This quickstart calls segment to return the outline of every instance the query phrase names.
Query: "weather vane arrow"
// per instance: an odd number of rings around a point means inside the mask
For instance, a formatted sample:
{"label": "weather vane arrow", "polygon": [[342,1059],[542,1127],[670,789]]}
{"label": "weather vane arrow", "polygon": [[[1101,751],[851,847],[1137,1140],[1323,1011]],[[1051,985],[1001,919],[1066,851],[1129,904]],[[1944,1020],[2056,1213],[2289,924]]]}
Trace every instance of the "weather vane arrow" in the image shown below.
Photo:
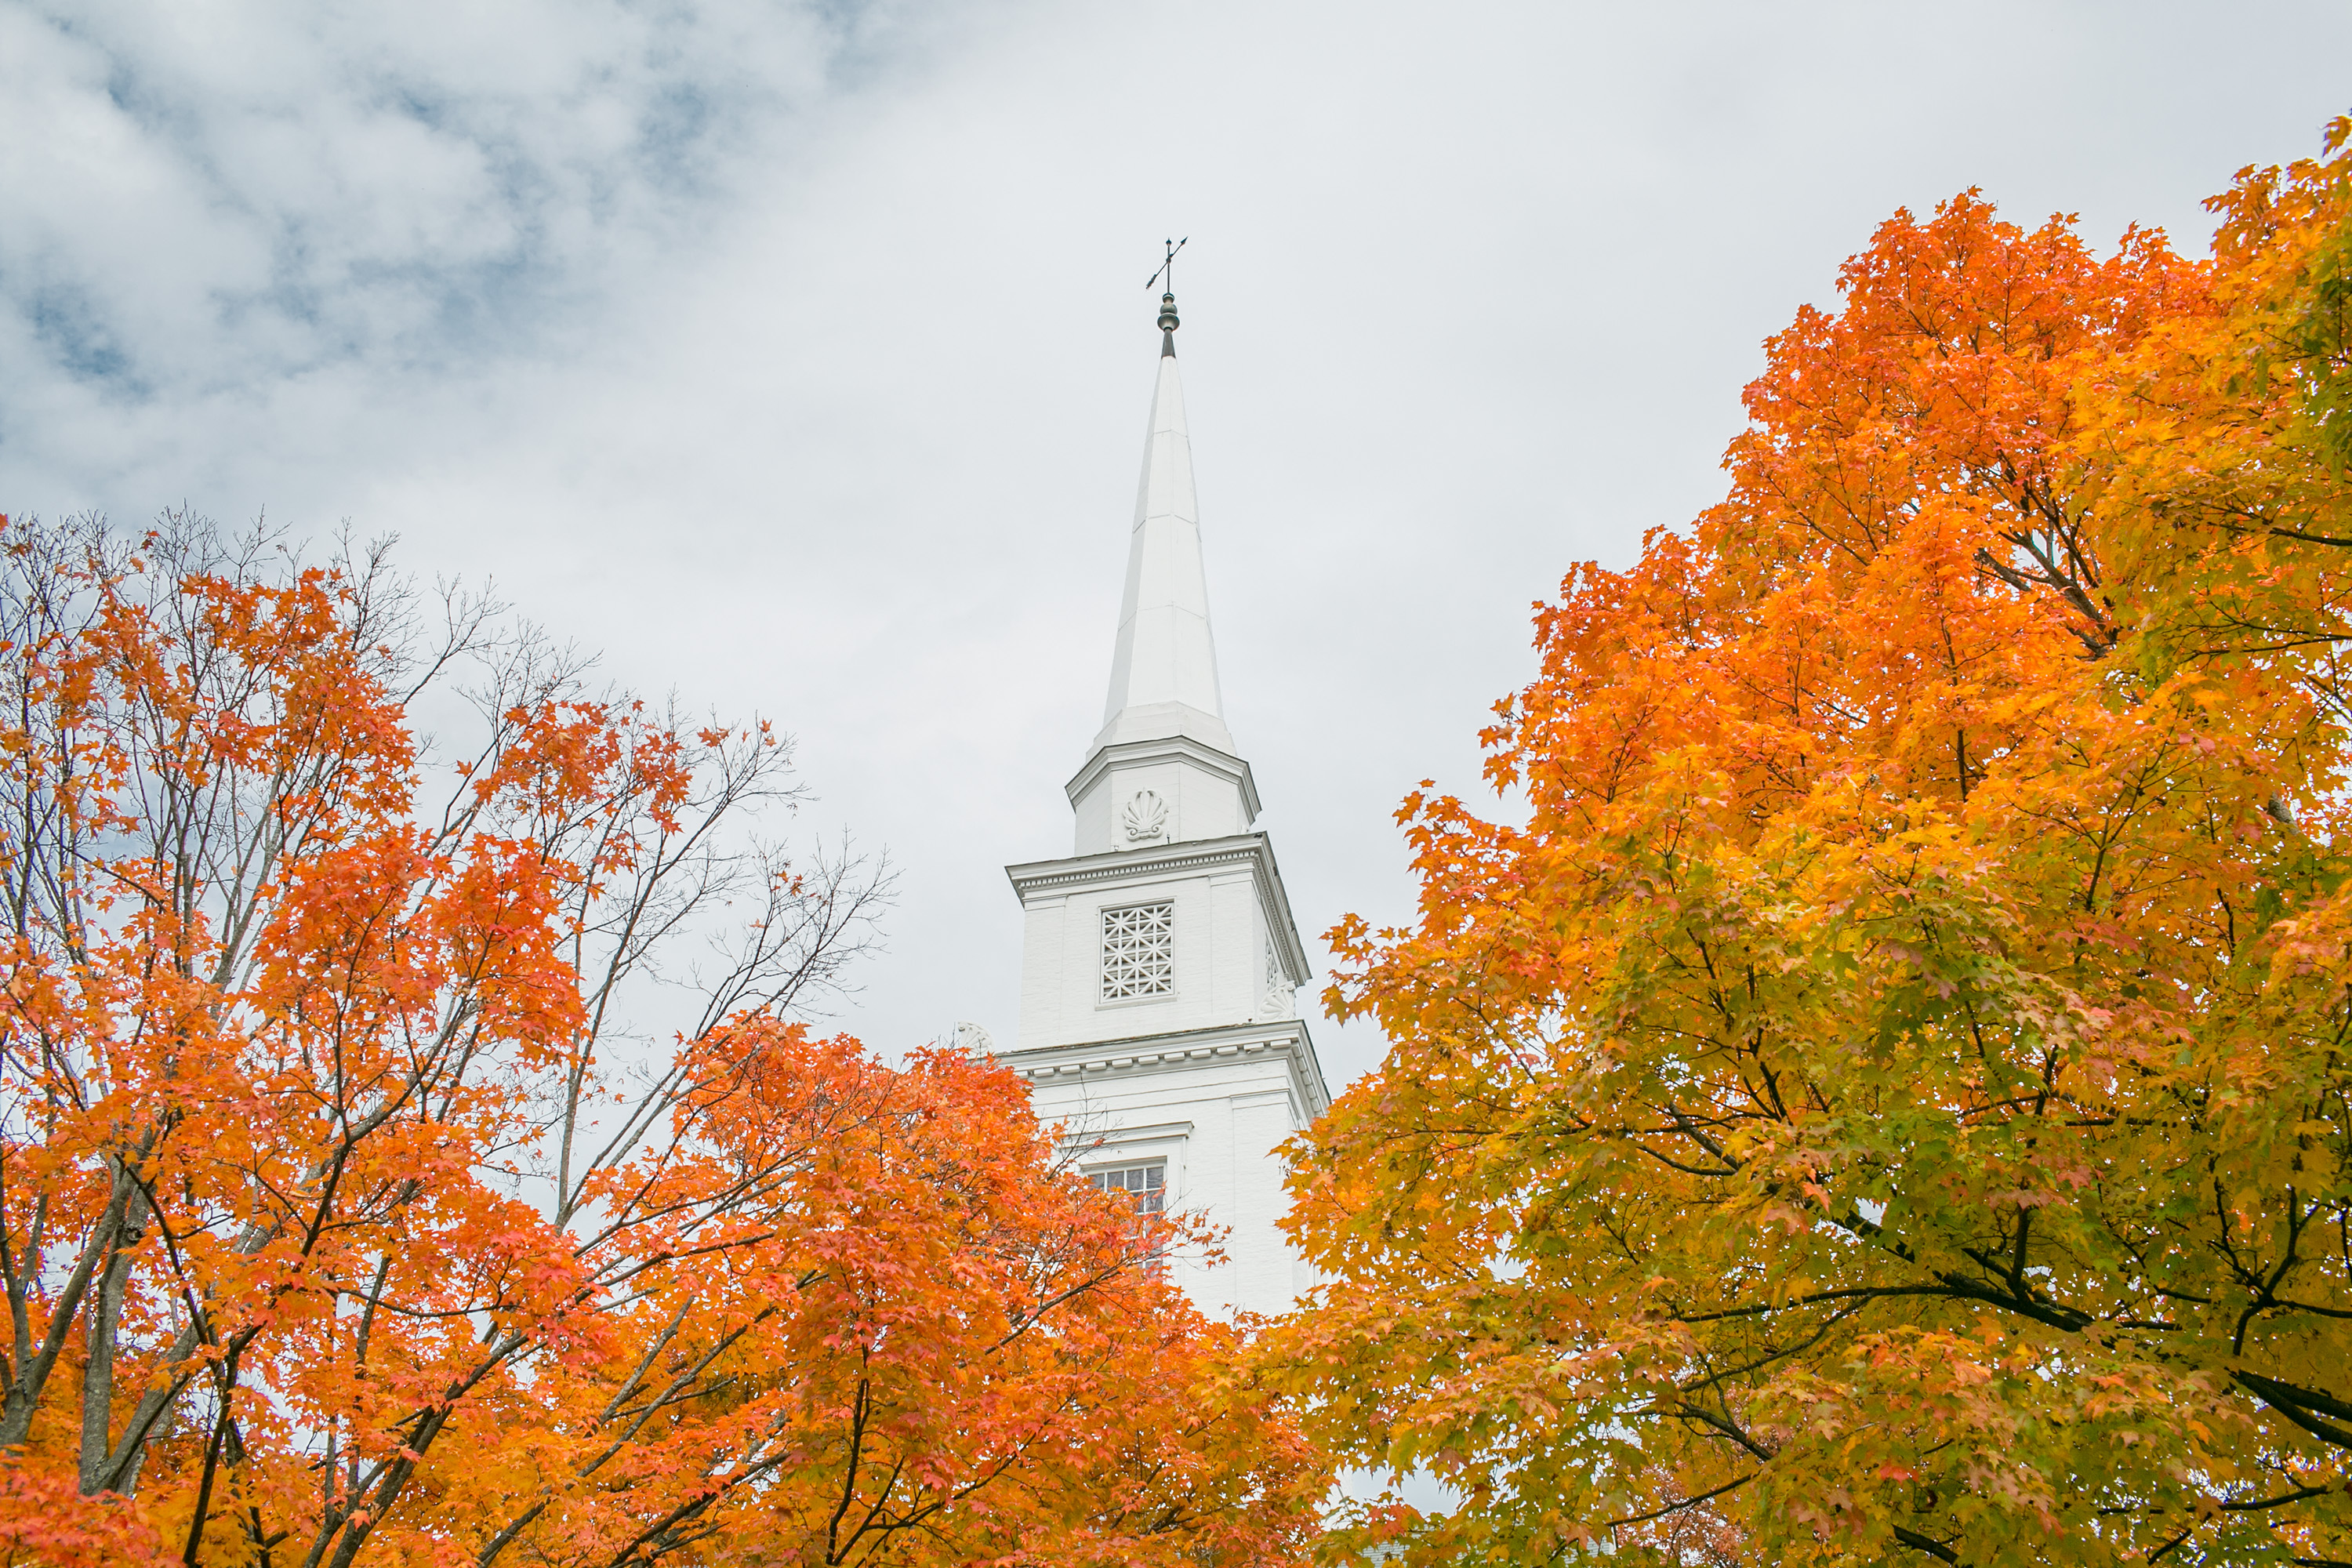
{"label": "weather vane arrow", "polygon": [[1172,264],[1174,258],[1189,241],[1189,237],[1166,241],[1166,253],[1162,267],[1147,280],[1147,289],[1167,278],[1167,291],[1172,294]]}

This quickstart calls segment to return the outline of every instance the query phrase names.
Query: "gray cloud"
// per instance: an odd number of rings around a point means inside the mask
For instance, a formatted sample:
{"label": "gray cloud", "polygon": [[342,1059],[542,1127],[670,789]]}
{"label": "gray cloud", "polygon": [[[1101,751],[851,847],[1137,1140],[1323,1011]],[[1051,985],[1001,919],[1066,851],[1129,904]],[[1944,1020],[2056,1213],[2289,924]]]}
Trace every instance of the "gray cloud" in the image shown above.
{"label": "gray cloud", "polygon": [[863,7],[605,5],[171,7],[115,4],[0,9],[10,221],[0,233],[0,291],[18,329],[14,349],[61,377],[129,405],[217,394],[359,362],[376,374],[439,374],[541,348],[577,329],[578,315],[740,193],[755,152],[793,111],[823,100],[832,71],[886,28]]}

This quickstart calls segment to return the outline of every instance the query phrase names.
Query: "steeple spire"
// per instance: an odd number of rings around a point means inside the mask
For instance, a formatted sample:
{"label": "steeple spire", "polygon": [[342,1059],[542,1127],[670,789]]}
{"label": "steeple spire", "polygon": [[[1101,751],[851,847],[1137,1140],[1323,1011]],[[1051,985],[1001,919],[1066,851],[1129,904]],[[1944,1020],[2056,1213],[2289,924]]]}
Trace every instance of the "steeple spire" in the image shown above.
{"label": "steeple spire", "polygon": [[1123,601],[1103,729],[1093,750],[1124,742],[1187,737],[1231,755],[1234,745],[1224,723],[1205,590],[1194,484],[1182,393],[1172,341],[1179,323],[1172,292],[1163,293],[1159,319],[1163,342],[1132,531]]}

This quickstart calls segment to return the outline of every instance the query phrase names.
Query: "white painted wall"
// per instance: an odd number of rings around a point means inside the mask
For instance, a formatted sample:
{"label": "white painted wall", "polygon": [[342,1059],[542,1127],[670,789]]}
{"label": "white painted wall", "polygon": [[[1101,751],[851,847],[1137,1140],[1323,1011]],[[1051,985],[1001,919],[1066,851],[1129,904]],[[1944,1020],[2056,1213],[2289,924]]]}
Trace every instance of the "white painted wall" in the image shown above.
{"label": "white painted wall", "polygon": [[[1176,1263],[1178,1279],[1205,1310],[1286,1311],[1307,1280],[1277,1226],[1287,1200],[1277,1147],[1329,1103],[1307,1026],[1297,1018],[1296,988],[1308,973],[1265,836],[1244,834],[1010,868],[1024,906],[1023,1000],[1018,1043],[1001,1058],[1030,1079],[1040,1117],[1064,1125],[1086,1169],[1164,1160],[1169,1207],[1195,1213],[1223,1232],[1223,1261],[1188,1257]],[[1102,996],[1103,910],[1162,899],[1173,904],[1174,992],[1160,998],[1107,1001]]]}
{"label": "white painted wall", "polygon": [[1164,1160],[1169,1209],[1195,1213],[1223,1231],[1223,1260],[1184,1256],[1174,1262],[1176,1279],[1204,1310],[1221,1314],[1237,1310],[1267,1314],[1286,1310],[1310,1279],[1277,1228],[1287,1202],[1277,1146],[1315,1115],[1321,1088],[1304,1026],[1295,1023],[1271,1028],[1194,1032],[1104,1050],[1099,1047],[1010,1053],[1004,1059],[1029,1077],[1040,1118],[1063,1124],[1085,1170]]}

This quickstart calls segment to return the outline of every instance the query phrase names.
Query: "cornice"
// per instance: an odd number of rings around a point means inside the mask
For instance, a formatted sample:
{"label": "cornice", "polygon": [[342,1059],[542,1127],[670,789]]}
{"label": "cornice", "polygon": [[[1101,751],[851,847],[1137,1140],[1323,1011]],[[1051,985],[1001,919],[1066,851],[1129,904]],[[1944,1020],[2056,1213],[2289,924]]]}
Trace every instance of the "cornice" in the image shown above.
{"label": "cornice", "polygon": [[1179,1068],[1192,1064],[1260,1058],[1286,1060],[1298,1080],[1307,1121],[1320,1115],[1331,1101],[1304,1020],[1293,1019],[1001,1052],[996,1059],[1032,1083],[1133,1076]]}
{"label": "cornice", "polygon": [[1135,873],[1160,873],[1272,857],[1264,833],[1249,833],[1206,839],[1174,840],[1142,848],[1103,851],[1089,855],[1007,866],[1006,872],[1017,890],[1078,886],[1128,879]]}

